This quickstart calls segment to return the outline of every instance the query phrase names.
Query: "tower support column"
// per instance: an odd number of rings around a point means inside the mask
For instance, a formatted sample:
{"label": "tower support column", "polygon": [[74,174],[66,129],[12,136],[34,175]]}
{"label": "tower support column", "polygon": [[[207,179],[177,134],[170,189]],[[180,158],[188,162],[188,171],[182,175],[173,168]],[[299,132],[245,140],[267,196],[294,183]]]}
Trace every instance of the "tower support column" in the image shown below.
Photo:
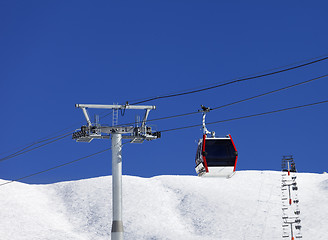
{"label": "tower support column", "polygon": [[111,134],[112,144],[112,207],[113,217],[112,221],[111,240],[123,240],[123,231],[122,208],[122,134],[118,133]]}

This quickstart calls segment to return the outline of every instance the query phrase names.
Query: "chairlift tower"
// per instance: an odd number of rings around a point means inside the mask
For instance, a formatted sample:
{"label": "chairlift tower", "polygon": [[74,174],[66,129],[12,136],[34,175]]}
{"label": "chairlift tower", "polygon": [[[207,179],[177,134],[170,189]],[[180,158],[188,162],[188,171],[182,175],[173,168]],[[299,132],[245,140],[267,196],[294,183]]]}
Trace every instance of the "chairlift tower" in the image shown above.
{"label": "chairlift tower", "polygon": [[294,160],[292,156],[288,155],[289,156],[283,156],[282,163],[282,183],[281,187],[282,195],[282,212],[283,210],[282,218],[283,222],[282,226],[283,230],[283,238],[288,238],[292,240],[296,238],[298,239],[302,238],[301,229],[300,211],[299,206],[299,201],[297,193],[298,189],[296,179],[297,178],[296,173],[296,169]]}
{"label": "chairlift tower", "polygon": [[[75,107],[82,109],[84,115],[88,124],[83,126],[82,125],[81,129],[74,132],[72,138],[79,142],[90,142],[94,139],[107,139],[111,138],[112,160],[112,208],[113,217],[112,221],[111,238],[113,240],[123,240],[123,233],[122,206],[122,139],[129,139],[131,143],[141,143],[147,140],[153,140],[160,137],[160,132],[152,132],[152,129],[145,124],[148,117],[150,110],[155,109],[155,106],[126,105],[107,105],[85,104],[76,104]],[[135,126],[121,126],[117,125],[118,117],[118,110],[128,110],[126,109],[145,110],[145,114],[141,123],[137,122]],[[97,109],[113,109],[113,126],[101,126],[97,120],[96,123],[92,123],[87,110],[88,108]]]}

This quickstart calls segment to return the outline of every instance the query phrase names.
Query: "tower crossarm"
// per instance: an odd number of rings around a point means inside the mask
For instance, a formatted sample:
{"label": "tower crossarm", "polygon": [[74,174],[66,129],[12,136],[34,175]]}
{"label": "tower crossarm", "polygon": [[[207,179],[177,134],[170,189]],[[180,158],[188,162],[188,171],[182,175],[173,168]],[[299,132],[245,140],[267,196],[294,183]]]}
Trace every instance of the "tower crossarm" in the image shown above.
{"label": "tower crossarm", "polygon": [[110,105],[92,104],[76,104],[75,107],[78,108],[86,108],[103,109],[130,109],[141,110],[145,110],[150,109],[148,110],[156,109],[156,106],[137,105],[131,105],[127,104],[123,105]]}
{"label": "tower crossarm", "polygon": [[[81,130],[76,130],[73,134],[73,139],[79,142],[89,142],[95,139],[104,139],[108,138],[112,134],[121,134],[123,139],[131,139],[131,142],[136,143],[141,143],[145,140],[153,140],[161,137],[160,132],[152,132],[151,127],[146,126],[146,123],[150,110],[157,108],[155,106],[135,105],[131,105],[127,104],[123,105],[112,105],[90,104],[76,104],[75,107],[82,109],[82,110],[87,122],[87,125],[81,127]],[[128,109],[141,110],[145,110],[145,114],[140,127],[138,126],[102,126],[99,124],[92,124],[87,110],[88,108],[93,109],[117,109],[123,110]]]}

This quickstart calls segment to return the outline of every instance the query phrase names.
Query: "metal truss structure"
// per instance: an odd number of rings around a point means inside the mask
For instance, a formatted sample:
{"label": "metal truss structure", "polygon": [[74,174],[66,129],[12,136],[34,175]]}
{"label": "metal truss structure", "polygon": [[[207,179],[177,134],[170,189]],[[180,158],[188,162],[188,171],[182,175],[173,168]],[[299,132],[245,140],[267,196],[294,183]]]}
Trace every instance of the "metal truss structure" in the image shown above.
{"label": "metal truss structure", "polygon": [[288,238],[292,240],[296,238],[298,239],[302,238],[301,229],[301,225],[299,204],[298,193],[297,195],[298,187],[296,181],[297,176],[296,175],[296,170],[294,160],[290,154],[289,156],[283,156],[282,163],[282,183],[281,187],[282,195],[282,212],[283,210],[282,218],[283,222],[282,226],[283,230],[282,238]]}

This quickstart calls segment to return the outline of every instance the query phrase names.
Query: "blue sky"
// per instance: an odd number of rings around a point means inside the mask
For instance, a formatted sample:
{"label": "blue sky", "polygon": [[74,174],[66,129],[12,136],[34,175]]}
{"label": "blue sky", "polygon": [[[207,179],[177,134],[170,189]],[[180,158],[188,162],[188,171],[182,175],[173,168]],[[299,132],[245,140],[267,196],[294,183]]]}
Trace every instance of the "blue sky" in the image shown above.
{"label": "blue sky", "polygon": [[[96,1],[0,1],[0,65],[1,113],[2,133],[0,137],[1,157],[16,151],[20,147],[48,136],[52,136],[79,128],[85,121],[81,110],[74,107],[76,103],[112,104],[205,86],[260,72],[327,54],[327,1],[275,1],[270,3],[261,1]],[[229,122],[209,126],[209,130],[214,130],[219,135],[231,134],[239,151],[238,170],[279,170],[282,155],[293,154],[299,171],[321,173],[328,170],[327,158],[325,152],[327,141],[328,103],[317,106],[264,116]],[[158,175],[195,175],[194,162],[196,143],[202,132],[198,127],[186,130],[164,133],[161,139],[141,144],[126,144],[123,148],[123,174],[147,177]],[[196,94],[146,103],[158,107],[150,113],[149,119],[198,110],[201,104],[214,107],[319,76],[327,73],[328,60],[314,65],[277,75],[236,84]],[[0,163],[0,179],[14,179],[64,163],[104,149],[110,146],[110,140],[96,140],[88,144],[75,142],[68,138]],[[328,79],[323,79],[268,96],[211,112],[207,118],[208,122],[215,121],[319,101],[327,100]],[[23,180],[30,183],[46,183],[107,175],[111,174],[111,153],[107,152],[58,169]],[[154,122],[158,130],[201,123],[201,114]],[[134,121],[136,112],[131,111],[119,119],[120,123]],[[111,116],[101,119],[101,124],[111,124]]]}

